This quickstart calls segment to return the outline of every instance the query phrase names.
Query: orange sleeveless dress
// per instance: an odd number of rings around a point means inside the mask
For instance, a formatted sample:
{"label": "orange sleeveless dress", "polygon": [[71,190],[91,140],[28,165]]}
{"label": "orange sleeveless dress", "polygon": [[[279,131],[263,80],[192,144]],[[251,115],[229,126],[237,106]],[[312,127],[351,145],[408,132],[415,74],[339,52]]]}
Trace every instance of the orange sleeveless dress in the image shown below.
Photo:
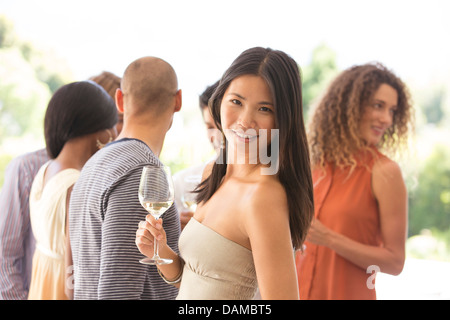
{"label": "orange sleeveless dress", "polygon": [[[329,228],[354,240],[367,245],[376,246],[381,246],[381,235],[378,206],[372,191],[371,180],[371,170],[376,158],[370,154],[365,156],[360,158],[357,165],[349,177],[349,168],[344,170],[333,168],[330,164],[326,168],[326,176],[321,169],[313,170],[315,217],[322,223]],[[305,242],[306,247],[303,253],[297,251],[296,262],[300,295],[300,299],[311,300],[327,300],[376,299],[373,270],[365,270],[340,256],[327,247]],[[376,157],[386,157],[376,150]]]}

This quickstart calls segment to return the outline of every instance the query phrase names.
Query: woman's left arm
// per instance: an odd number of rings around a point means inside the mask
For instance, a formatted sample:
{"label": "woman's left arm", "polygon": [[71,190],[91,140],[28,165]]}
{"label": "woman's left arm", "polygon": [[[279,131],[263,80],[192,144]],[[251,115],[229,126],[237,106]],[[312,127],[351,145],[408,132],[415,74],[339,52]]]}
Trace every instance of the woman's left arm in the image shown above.
{"label": "woman's left arm", "polygon": [[378,203],[379,209],[381,234],[383,243],[381,247],[365,245],[335,232],[327,228],[317,220],[314,221],[309,231],[307,240],[313,243],[326,246],[333,250],[338,254],[367,271],[368,266],[374,265],[378,266],[381,272],[390,274],[397,275],[402,271],[405,259],[405,247],[407,231],[407,216],[408,212],[407,193],[406,187],[399,167],[394,161],[380,161],[373,167],[372,178],[372,186],[374,195]]}
{"label": "woman's left arm", "polygon": [[245,228],[250,241],[261,297],[263,299],[280,300],[299,299],[299,295],[296,272],[292,242],[290,234],[288,210],[287,202],[284,190],[273,188],[258,191],[245,211]]}

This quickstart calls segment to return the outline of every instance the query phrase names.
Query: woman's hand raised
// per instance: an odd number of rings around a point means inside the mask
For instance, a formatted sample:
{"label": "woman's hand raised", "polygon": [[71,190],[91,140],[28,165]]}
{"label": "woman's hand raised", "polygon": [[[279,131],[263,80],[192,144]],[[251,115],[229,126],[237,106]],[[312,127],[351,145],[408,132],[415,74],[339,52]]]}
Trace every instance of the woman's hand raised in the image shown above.
{"label": "woman's hand raised", "polygon": [[167,245],[167,240],[165,231],[162,226],[163,219],[156,220],[152,215],[148,214],[145,221],[139,222],[138,229],[136,232],[136,238],[135,242],[138,248],[141,253],[148,257],[152,257],[154,253],[154,237],[158,242],[160,247]]}

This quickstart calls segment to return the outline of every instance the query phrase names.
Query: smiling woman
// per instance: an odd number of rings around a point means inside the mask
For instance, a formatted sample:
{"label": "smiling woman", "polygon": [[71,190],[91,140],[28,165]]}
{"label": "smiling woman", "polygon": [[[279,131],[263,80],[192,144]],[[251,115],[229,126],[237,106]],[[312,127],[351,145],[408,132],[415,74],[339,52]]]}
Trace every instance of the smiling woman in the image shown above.
{"label": "smiling woman", "polygon": [[367,64],[346,69],[333,81],[314,112],[310,128],[314,189],[315,218],[309,231],[304,252],[296,256],[300,293],[302,299],[376,299],[376,294],[372,282],[376,275],[370,273],[374,270],[390,274],[398,274],[403,270],[407,225],[407,193],[399,166],[379,151],[383,150],[394,151],[405,141],[411,122],[412,109],[408,92],[402,81],[381,64]]}
{"label": "smiling woman", "polygon": [[[260,133],[266,138],[264,142],[271,141],[270,133],[272,129],[275,129],[275,107],[271,95],[270,89],[264,79],[259,76],[251,75],[244,75],[235,79],[229,86],[224,95],[221,106],[221,110],[222,128],[225,133],[228,144],[227,163],[242,163],[257,164],[259,159]],[[262,147],[267,149],[267,145]],[[240,157],[245,159],[236,159]]]}
{"label": "smiling woman", "polygon": [[359,126],[359,130],[362,138],[367,144],[376,146],[381,140],[386,130],[391,127],[397,106],[398,96],[397,92],[394,88],[387,84],[383,83],[380,86],[374,94],[372,100],[368,105],[364,107],[363,112]]}
{"label": "smiling woman", "polygon": [[[179,241],[180,257],[163,243],[161,251],[175,261],[172,265],[157,266],[169,284],[180,284],[178,299],[252,299],[258,287],[262,299],[299,299],[293,255],[293,250],[302,246],[313,214],[312,184],[306,135],[303,121],[300,71],[296,62],[284,52],[260,47],[245,50],[225,72],[209,102],[211,113],[218,128],[226,137],[227,143],[222,149],[217,161],[207,166],[203,174],[203,180],[198,189],[198,206],[193,217],[183,230]],[[266,149],[274,141],[273,137],[263,143],[263,131],[279,129],[280,152],[276,155],[280,165],[279,170],[271,174],[263,174],[261,169],[268,166],[258,157],[254,158],[246,148],[243,154],[244,160],[257,160],[253,163],[235,161],[227,151],[257,143]],[[142,253],[146,254],[146,246],[153,241],[154,237],[163,236],[164,232],[158,222],[147,216],[147,222],[141,225],[137,233],[136,242]]]}

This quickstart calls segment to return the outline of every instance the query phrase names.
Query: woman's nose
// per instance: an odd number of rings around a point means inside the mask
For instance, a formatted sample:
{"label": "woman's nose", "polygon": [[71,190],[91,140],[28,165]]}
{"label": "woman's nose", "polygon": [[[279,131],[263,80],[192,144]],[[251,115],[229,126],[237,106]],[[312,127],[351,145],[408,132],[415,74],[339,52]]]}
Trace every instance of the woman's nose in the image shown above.
{"label": "woman's nose", "polygon": [[255,126],[254,116],[252,111],[247,109],[244,109],[240,114],[238,120],[238,124],[242,127],[246,129],[250,128],[254,128]]}
{"label": "woman's nose", "polygon": [[393,119],[393,114],[390,109],[386,109],[388,108],[384,109],[382,113],[381,114],[380,119],[383,123],[388,125],[388,126],[392,125]]}

